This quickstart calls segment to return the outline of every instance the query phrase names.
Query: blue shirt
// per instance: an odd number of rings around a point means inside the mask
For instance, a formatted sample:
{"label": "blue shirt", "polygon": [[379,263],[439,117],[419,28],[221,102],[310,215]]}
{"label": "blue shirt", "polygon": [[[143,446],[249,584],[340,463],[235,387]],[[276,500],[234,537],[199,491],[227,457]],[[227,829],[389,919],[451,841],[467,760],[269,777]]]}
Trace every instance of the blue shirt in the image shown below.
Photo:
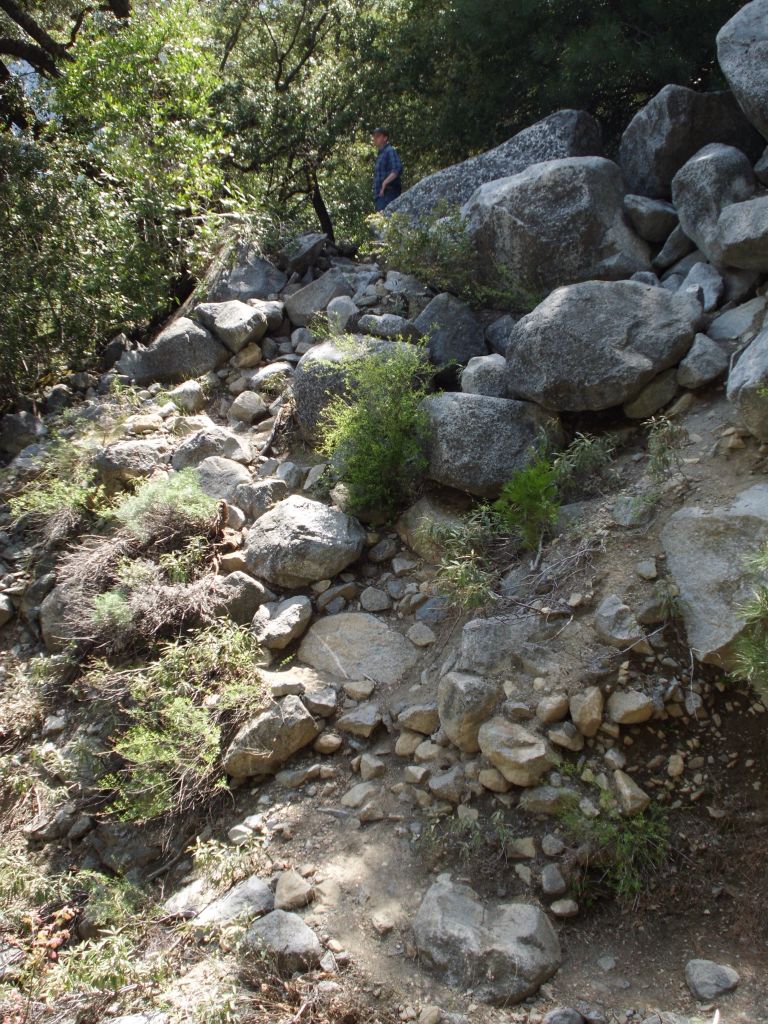
{"label": "blue shirt", "polygon": [[374,175],[374,185],[373,189],[374,199],[378,199],[383,181],[392,173],[396,173],[398,177],[387,187],[386,194],[393,197],[401,195],[401,176],[403,168],[399,156],[393,146],[388,143],[379,151],[376,161]]}

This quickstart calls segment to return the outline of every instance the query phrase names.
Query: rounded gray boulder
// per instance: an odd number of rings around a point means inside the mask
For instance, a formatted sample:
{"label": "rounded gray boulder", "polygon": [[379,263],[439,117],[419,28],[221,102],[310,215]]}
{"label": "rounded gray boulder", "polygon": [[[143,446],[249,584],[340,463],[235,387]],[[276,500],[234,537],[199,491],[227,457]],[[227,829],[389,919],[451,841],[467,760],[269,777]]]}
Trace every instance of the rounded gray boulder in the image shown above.
{"label": "rounded gray boulder", "polygon": [[512,329],[507,353],[509,393],[556,411],[596,411],[621,405],[637,395],[647,384],[665,370],[676,365],[691,347],[701,310],[699,303],[686,296],[677,296],[664,289],[632,281],[610,282],[591,281],[558,289]]}

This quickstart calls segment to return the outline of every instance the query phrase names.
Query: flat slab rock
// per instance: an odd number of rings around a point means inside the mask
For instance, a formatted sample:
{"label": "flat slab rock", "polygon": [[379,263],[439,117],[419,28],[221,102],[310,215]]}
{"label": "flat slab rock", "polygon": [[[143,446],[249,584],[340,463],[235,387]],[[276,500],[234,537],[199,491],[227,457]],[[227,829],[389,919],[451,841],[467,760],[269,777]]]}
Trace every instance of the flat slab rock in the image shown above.
{"label": "flat slab rock", "polygon": [[472,988],[475,999],[494,1004],[515,1004],[536,992],[560,967],[561,951],[557,936],[546,914],[536,906],[524,903],[483,904],[470,886],[451,882],[449,875],[441,875],[426,893],[414,922],[414,933],[417,950],[424,961],[438,971],[442,981],[458,989]]}
{"label": "flat slab rock", "polygon": [[690,646],[699,661],[729,667],[732,655],[732,644],[745,627],[740,608],[751,598],[758,576],[745,565],[752,554],[757,554],[768,539],[768,484],[758,484],[738,495],[731,505],[707,510],[693,506],[685,507],[672,515],[663,529],[661,536],[670,574],[679,590],[679,603]]}
{"label": "flat slab rock", "polygon": [[322,618],[313,624],[305,636],[298,653],[298,660],[339,680],[352,679],[369,679],[386,685],[398,683],[416,665],[419,655],[417,649],[403,636],[372,615],[365,613],[348,612]]}

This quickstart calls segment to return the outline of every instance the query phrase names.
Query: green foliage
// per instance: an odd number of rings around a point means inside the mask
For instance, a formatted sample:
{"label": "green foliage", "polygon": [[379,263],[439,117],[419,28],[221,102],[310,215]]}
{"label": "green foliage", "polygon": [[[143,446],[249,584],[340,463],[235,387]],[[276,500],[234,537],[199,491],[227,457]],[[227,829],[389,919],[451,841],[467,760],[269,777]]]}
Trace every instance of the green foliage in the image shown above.
{"label": "green foliage", "polygon": [[435,575],[436,589],[456,608],[466,611],[484,606],[494,597],[493,588],[497,580],[497,575],[490,563],[489,551],[495,539],[501,532],[499,519],[491,505],[483,503],[463,517],[459,525],[432,524],[428,532],[428,540],[436,545],[442,552]]}
{"label": "green foliage", "polygon": [[335,398],[326,409],[321,426],[321,449],[332,461],[334,468],[347,488],[351,507],[359,513],[388,518],[411,496],[427,465],[426,450],[427,419],[422,403],[427,391],[428,365],[421,347],[402,343],[381,347],[372,351],[361,350],[357,343],[351,340],[346,343],[347,353],[339,365],[346,378],[346,394]]}
{"label": "green foliage", "polygon": [[213,791],[224,786],[225,782],[217,763],[220,750],[220,729],[211,721],[208,711],[184,697],[177,697],[143,712],[138,710],[133,717],[138,720],[115,745],[114,750],[130,767],[118,777],[109,777],[104,782],[105,788],[117,788],[118,795],[112,806],[113,811],[124,820],[142,821],[159,817],[176,808],[185,810],[195,805],[201,797],[209,800]]}
{"label": "green foliage", "polygon": [[47,375],[58,375],[68,366],[84,369],[111,332],[139,327],[170,303],[179,284],[204,265],[221,222],[224,143],[217,123],[210,115],[210,98],[219,81],[215,55],[205,40],[211,35],[197,0],[137,0],[134,17],[117,28],[104,17],[86,17],[63,76],[33,98],[45,122],[17,134],[0,135],[0,285],[4,298],[0,319],[0,400],[11,398],[16,390],[35,386]]}
{"label": "green foliage", "polygon": [[596,436],[578,432],[565,450],[556,455],[553,462],[560,498],[563,502],[586,496],[599,491],[603,485],[612,481],[610,466],[611,460],[616,450],[616,440],[610,435]]}
{"label": "green foliage", "polygon": [[[255,668],[259,650],[251,631],[224,620],[186,639],[163,645],[159,658],[142,671],[116,677],[127,681],[120,698],[125,728],[115,741],[113,750],[123,761],[123,769],[102,779],[101,788],[113,795],[112,810],[122,820],[139,822],[187,813],[211,801],[226,786],[220,756],[239,724],[263,708],[266,696]],[[101,668],[89,681],[94,688],[113,688],[115,678]]]}
{"label": "green foliage", "polygon": [[768,697],[768,586],[764,581],[768,575],[768,545],[765,545],[759,553],[747,562],[746,569],[758,577],[752,596],[741,608],[741,614],[746,626],[734,643],[734,663],[733,674],[734,678],[748,682],[763,698]]}
{"label": "green foliage", "polygon": [[504,864],[508,862],[511,847],[517,837],[512,826],[508,824],[502,811],[496,811],[487,818],[478,819],[449,816],[428,824],[418,838],[417,847],[422,856],[432,865],[448,859],[464,867],[472,866],[482,871],[497,871],[499,863]]}
{"label": "green foliage", "polygon": [[667,860],[669,848],[669,826],[665,815],[658,805],[652,805],[645,813],[623,818],[615,808],[604,807],[597,818],[586,818],[576,809],[565,812],[561,817],[562,824],[574,839],[588,848],[590,860],[585,867],[582,885],[586,886],[590,881],[599,888],[605,888],[620,901],[632,902],[650,886]]}
{"label": "green foliage", "polygon": [[57,532],[63,534],[90,516],[101,513],[105,508],[104,490],[96,483],[96,474],[91,465],[91,453],[86,446],[56,436],[38,459],[38,471],[31,480],[26,480],[21,491],[9,499],[9,505],[14,523],[24,521],[33,529],[45,528],[49,536]]}
{"label": "green foliage", "polygon": [[523,550],[536,551],[556,526],[562,499],[594,492],[610,477],[610,460],[616,444],[610,437],[596,437],[579,433],[562,453],[552,453],[550,440],[544,433],[530,454],[531,462],[503,486],[499,499],[492,504],[482,503],[465,516],[458,525],[432,525],[427,536],[441,551],[435,577],[436,589],[458,609],[467,610],[484,606],[494,599],[502,565],[508,568],[510,555]]}
{"label": "green foliage", "polygon": [[177,517],[191,523],[196,523],[202,528],[213,520],[218,503],[201,490],[197,474],[193,469],[185,469],[164,479],[151,480],[142,484],[134,494],[123,499],[113,511],[114,518],[140,540],[147,539],[163,519]]}
{"label": "green foliage", "polygon": [[491,288],[480,284],[481,279],[478,252],[469,235],[458,207],[439,204],[427,217],[415,222],[410,216],[398,213],[372,215],[369,221],[376,237],[368,246],[368,251],[394,269],[411,274],[440,292],[452,292],[474,305],[528,312],[537,305],[541,297],[517,286],[499,265],[495,275],[504,282],[501,288]]}
{"label": "green foliage", "polygon": [[196,536],[188,539],[183,547],[179,550],[161,554],[158,560],[158,564],[171,584],[189,583],[196,578],[206,563],[209,546],[204,538]]}
{"label": "green foliage", "polygon": [[133,613],[125,595],[116,590],[110,590],[93,598],[91,616],[94,624],[101,629],[118,629],[128,627],[133,620]]}
{"label": "green foliage", "polygon": [[659,485],[668,480],[671,473],[679,470],[681,463],[680,451],[687,442],[688,438],[687,432],[683,426],[674,423],[665,416],[652,417],[647,424],[648,473],[654,483]]}
{"label": "green foliage", "polygon": [[546,536],[552,532],[557,521],[560,505],[558,496],[557,475],[553,462],[538,453],[529,465],[515,474],[503,487],[499,498],[493,506],[502,524],[517,536],[524,549],[535,551]]}

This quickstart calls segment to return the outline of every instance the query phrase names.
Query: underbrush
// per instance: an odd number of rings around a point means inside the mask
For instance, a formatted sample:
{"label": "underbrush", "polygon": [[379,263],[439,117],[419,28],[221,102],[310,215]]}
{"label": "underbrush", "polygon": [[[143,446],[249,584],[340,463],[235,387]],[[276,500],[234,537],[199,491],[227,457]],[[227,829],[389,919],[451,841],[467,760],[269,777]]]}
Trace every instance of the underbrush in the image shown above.
{"label": "underbrush", "polygon": [[94,521],[108,509],[108,503],[104,490],[98,482],[96,473],[92,466],[93,452],[87,444],[74,442],[59,436],[55,436],[38,458],[39,470],[33,478],[25,481],[18,492],[8,499],[13,522],[34,531],[42,532],[44,539],[52,543],[59,541]]}
{"label": "underbrush", "polygon": [[749,683],[763,698],[768,697],[768,584],[760,581],[768,579],[768,545],[764,545],[761,551],[747,562],[747,568],[759,579],[755,584],[752,597],[742,606],[741,613],[746,627],[734,643],[734,662],[733,675],[735,679]]}
{"label": "underbrush", "polygon": [[481,607],[494,599],[494,592],[503,572],[522,550],[540,554],[544,542],[555,533],[562,504],[577,497],[586,497],[613,482],[610,464],[615,448],[615,441],[609,436],[595,437],[579,433],[563,452],[552,453],[545,436],[531,452],[529,464],[514,475],[502,488],[499,499],[493,503],[482,503],[464,517],[459,525],[429,527],[429,537],[443,552],[436,573],[436,587],[454,606],[465,610]]}
{"label": "underbrush", "polygon": [[600,813],[597,817],[587,818],[577,809],[566,811],[560,817],[563,827],[572,840],[580,843],[579,874],[573,885],[579,899],[590,902],[604,893],[623,902],[632,903],[649,888],[667,861],[669,854],[670,828],[664,812],[655,804],[643,813],[624,818],[614,806],[602,800]]}
{"label": "underbrush", "polygon": [[325,411],[321,427],[321,450],[330,459],[334,471],[347,488],[350,510],[365,517],[388,518],[411,497],[426,468],[427,416],[422,406],[431,374],[423,347],[404,343],[386,344],[362,355],[354,339],[342,339],[335,344],[347,347],[348,353],[340,364],[346,379],[345,395],[335,397]]}
{"label": "underbrush", "polygon": [[[53,1011],[80,1011],[98,1007],[104,1009],[103,996],[116,1006],[130,1006],[139,991],[148,991],[167,977],[169,968],[165,960],[144,957],[155,915],[145,895],[128,882],[88,870],[58,874],[48,872],[25,853],[6,850],[0,853],[0,936],[13,958],[0,983],[0,1012],[3,1020],[45,1019]],[[86,919],[91,937],[80,940],[77,933]]]}
{"label": "underbrush", "polygon": [[432,866],[442,863],[448,860],[463,867],[472,865],[483,873],[497,873],[500,865],[505,865],[510,861],[511,845],[516,838],[513,828],[506,822],[503,812],[497,811],[487,819],[461,818],[450,816],[429,823],[416,841],[421,856]]}
{"label": "underbrush", "polygon": [[158,659],[140,669],[116,669],[104,661],[91,665],[79,682],[79,689],[92,699],[107,701],[120,720],[111,743],[121,766],[100,781],[101,790],[110,797],[109,811],[124,821],[140,822],[164,818],[176,819],[208,804],[227,787],[222,765],[222,753],[241,724],[266,707],[266,693],[256,670],[259,648],[250,630],[223,619],[209,627],[160,647]]}
{"label": "underbrush", "polygon": [[160,637],[179,634],[193,625],[212,621],[217,603],[213,587],[216,540],[223,526],[217,502],[202,492],[195,471],[185,470],[165,478],[148,481],[109,510],[109,516],[102,521],[102,532],[91,535],[61,558],[57,580],[67,595],[68,621],[63,635],[75,637],[79,658],[95,650],[116,653],[146,649]]}
{"label": "underbrush", "polygon": [[440,292],[451,292],[474,306],[528,312],[540,302],[544,295],[520,287],[500,265],[496,267],[496,277],[503,282],[501,287],[491,287],[481,284],[478,251],[468,233],[458,206],[441,203],[426,217],[416,221],[406,214],[377,214],[368,219],[376,240],[368,244],[369,252],[390,267],[412,275]]}

